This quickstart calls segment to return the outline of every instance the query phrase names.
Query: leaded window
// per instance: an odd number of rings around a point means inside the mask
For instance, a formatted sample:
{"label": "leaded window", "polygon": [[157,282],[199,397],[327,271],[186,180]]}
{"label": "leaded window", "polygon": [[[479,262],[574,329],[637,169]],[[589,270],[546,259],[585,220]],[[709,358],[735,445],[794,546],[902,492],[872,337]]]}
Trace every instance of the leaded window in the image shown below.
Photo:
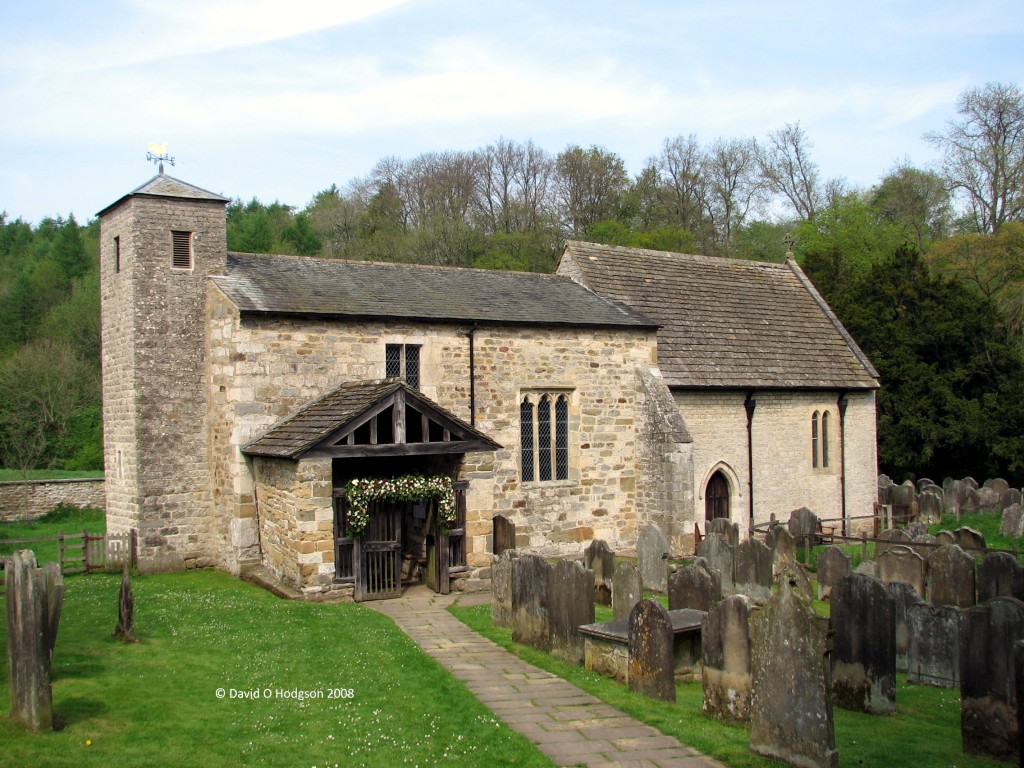
{"label": "leaded window", "polygon": [[398,378],[404,380],[412,389],[420,390],[420,345],[387,344],[385,351],[385,374],[387,378]]}
{"label": "leaded window", "polygon": [[565,480],[569,478],[570,453],[569,448],[569,395],[564,393],[537,392],[525,394],[520,404],[521,460],[521,477],[524,482],[543,482]]}

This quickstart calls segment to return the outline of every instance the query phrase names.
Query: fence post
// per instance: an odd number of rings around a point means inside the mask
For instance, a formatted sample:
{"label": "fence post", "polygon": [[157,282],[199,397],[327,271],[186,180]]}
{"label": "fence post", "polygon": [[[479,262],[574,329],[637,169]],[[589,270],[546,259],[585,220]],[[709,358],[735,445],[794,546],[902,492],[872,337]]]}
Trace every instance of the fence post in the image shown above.
{"label": "fence post", "polygon": [[58,551],[58,561],[63,573],[65,566],[65,552],[64,535],[62,531],[58,531],[58,544],[59,542]]}
{"label": "fence post", "polygon": [[862,562],[868,560],[867,545],[867,537],[866,532],[861,531],[861,536],[862,558]]}
{"label": "fence post", "polygon": [[805,559],[804,565],[808,568],[810,568],[811,551],[812,543],[812,535],[806,535],[804,539]]}
{"label": "fence post", "polygon": [[89,546],[88,530],[83,529],[82,533],[83,549],[83,565],[85,573],[89,573],[90,569]]}

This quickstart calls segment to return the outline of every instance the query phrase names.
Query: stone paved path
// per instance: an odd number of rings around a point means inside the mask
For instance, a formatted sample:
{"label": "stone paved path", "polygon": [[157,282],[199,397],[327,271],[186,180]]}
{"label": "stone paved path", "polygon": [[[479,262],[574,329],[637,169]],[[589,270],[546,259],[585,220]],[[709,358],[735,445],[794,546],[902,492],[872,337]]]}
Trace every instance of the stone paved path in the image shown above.
{"label": "stone paved path", "polygon": [[558,766],[592,766],[630,768],[723,768],[723,764],[632,718],[556,676],[528,664],[466,627],[445,610],[457,596],[440,596],[420,588],[409,589],[402,598],[364,604],[388,616],[427,653],[466,684],[467,688],[502,720],[535,744]]}

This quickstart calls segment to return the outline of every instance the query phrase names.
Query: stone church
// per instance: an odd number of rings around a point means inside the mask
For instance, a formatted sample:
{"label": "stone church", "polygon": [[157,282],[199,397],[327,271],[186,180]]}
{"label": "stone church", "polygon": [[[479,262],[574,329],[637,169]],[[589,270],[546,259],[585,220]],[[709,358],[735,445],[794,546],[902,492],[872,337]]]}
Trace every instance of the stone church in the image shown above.
{"label": "stone church", "polygon": [[802,506],[842,523],[871,512],[876,493],[875,393],[878,374],[795,263],[771,264],[569,242],[553,275],[227,252],[226,198],[161,174],[100,211],[104,430],[108,531],[135,531],[140,566],[151,571],[215,566],[237,574],[256,569],[309,599],[373,599],[399,595],[403,582],[422,580],[440,592],[488,585],[494,516],[502,515],[515,523],[517,547],[549,555],[577,554],[595,537],[627,552],[649,522],[664,530],[676,554],[687,554],[708,519],[726,516],[742,529]]}

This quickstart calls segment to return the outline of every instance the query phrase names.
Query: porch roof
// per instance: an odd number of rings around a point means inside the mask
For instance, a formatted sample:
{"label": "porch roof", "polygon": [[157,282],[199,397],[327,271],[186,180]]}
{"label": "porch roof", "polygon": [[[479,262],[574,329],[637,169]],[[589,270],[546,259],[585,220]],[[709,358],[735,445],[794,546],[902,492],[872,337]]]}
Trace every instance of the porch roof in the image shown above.
{"label": "porch roof", "polygon": [[242,448],[242,452],[248,455],[295,459],[302,457],[378,457],[461,453],[497,450],[502,446],[398,379],[346,383],[306,405]]}

